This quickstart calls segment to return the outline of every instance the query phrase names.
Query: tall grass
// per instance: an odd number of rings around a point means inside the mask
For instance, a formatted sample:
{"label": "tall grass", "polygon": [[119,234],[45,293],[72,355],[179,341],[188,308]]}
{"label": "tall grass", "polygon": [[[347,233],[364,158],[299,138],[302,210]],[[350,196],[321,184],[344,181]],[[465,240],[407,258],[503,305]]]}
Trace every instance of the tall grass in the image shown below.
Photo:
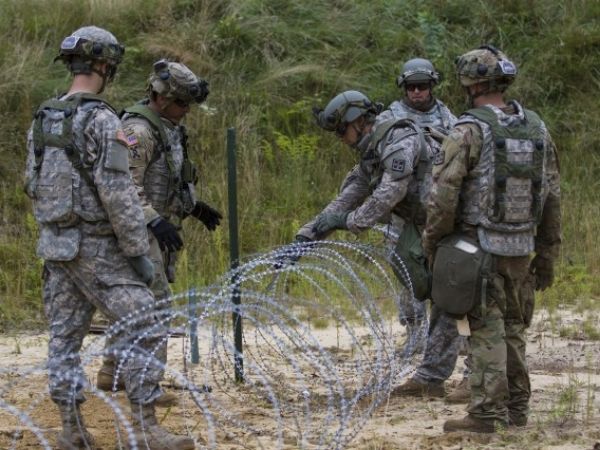
{"label": "tall grass", "polygon": [[[178,58],[210,81],[211,92],[206,107],[193,110],[187,119],[192,156],[201,166],[203,175],[199,189],[203,198],[227,212],[225,129],[232,126],[238,130],[239,210],[242,252],[245,256],[292,240],[295,230],[331,198],[356,156],[313,125],[310,109],[313,104],[322,104],[342,89],[358,88],[375,100],[388,103],[400,95],[394,81],[404,60],[419,55],[432,59],[444,76],[436,91],[457,113],[465,107],[463,95],[453,77],[453,61],[458,54],[488,41],[504,49],[519,66],[519,78],[510,93],[544,117],[561,152],[565,238],[562,265],[582,264],[592,277],[599,274],[597,219],[600,211],[596,197],[600,116],[596,95],[599,87],[600,5],[597,1],[505,0],[490,2],[466,0],[357,0],[351,3],[339,0],[85,0],[0,0],[0,322],[5,328],[40,318],[40,264],[35,255],[36,227],[29,213],[30,205],[20,189],[25,156],[24,136],[36,104],[67,87],[69,79],[61,65],[51,63],[62,38],[80,26],[94,24],[109,29],[128,47],[116,81],[106,95],[119,109],[143,96],[147,74],[153,61],[161,57]],[[210,283],[228,267],[227,223],[213,234],[191,219],[185,226],[186,249],[180,264],[182,274],[177,290],[190,283]]]}

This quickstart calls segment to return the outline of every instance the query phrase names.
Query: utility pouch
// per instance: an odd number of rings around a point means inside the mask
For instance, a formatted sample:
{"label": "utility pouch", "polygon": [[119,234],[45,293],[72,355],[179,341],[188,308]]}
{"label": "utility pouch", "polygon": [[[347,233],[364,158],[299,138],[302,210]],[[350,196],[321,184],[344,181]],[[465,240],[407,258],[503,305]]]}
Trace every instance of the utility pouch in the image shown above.
{"label": "utility pouch", "polygon": [[[416,227],[413,223],[406,223],[398,239],[395,249],[395,253],[393,260],[394,270],[402,284],[410,290],[410,286],[412,286],[414,297],[418,300],[422,301],[430,297],[431,275],[428,268],[427,260],[423,252],[421,241],[421,236]],[[401,263],[394,259],[399,257],[408,273],[404,273]],[[407,280],[407,275],[411,279]]]}
{"label": "utility pouch", "polygon": [[453,316],[461,317],[473,309],[478,302],[484,303],[487,287],[487,282],[490,275],[492,264],[492,255],[482,250],[476,241],[463,235],[451,235],[441,240],[437,247],[433,266],[432,287],[431,296],[436,305],[445,312]]}
{"label": "utility pouch", "polygon": [[198,180],[197,169],[195,165],[188,159],[184,159],[182,164],[181,175],[182,181],[185,183],[197,184]]}

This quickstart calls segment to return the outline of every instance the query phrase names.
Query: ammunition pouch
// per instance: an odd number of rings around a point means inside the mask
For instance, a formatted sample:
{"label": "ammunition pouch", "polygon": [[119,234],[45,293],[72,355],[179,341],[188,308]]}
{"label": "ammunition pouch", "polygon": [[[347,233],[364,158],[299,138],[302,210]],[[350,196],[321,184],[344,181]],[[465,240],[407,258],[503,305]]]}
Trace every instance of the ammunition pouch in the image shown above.
{"label": "ammunition pouch", "polygon": [[[407,289],[412,290],[415,299],[422,301],[430,297],[431,277],[421,243],[421,235],[413,223],[407,223],[403,228],[396,245],[392,259],[393,267],[395,274],[400,281]],[[402,263],[406,270],[403,270]]]}
{"label": "ammunition pouch", "polygon": [[492,255],[482,250],[478,243],[474,239],[461,235],[454,234],[442,239],[437,247],[433,266],[432,289],[431,296],[433,301],[438,307],[451,316],[462,317],[474,308],[478,302],[485,302],[488,281],[492,268]]}

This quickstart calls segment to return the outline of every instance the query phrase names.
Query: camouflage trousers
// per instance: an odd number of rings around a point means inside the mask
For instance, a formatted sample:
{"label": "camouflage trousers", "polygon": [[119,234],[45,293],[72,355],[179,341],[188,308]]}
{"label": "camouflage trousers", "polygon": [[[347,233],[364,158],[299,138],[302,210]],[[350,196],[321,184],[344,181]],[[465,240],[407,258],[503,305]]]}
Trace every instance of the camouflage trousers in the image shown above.
{"label": "camouflage trousers", "polygon": [[[166,267],[170,256],[167,252],[161,252],[158,242],[152,233],[149,233],[149,238],[150,250],[148,255],[153,262],[155,271],[153,281],[150,287],[157,304],[155,309],[162,320],[162,325],[167,328],[169,324],[164,318],[165,314],[161,314],[161,311],[168,311],[173,303],[169,300],[171,293],[166,273],[167,273]],[[166,365],[167,359],[167,341],[166,339],[155,348],[154,356],[164,365]],[[112,353],[106,351],[103,363],[105,367],[116,368],[116,362]],[[106,343],[106,349],[111,348],[115,343],[114,337],[108,337]]]}
{"label": "camouflage trousers", "polygon": [[[163,369],[152,356],[153,350],[166,339],[166,329],[155,321],[151,307],[154,303],[153,295],[135,272],[120,250],[114,236],[91,236],[83,234],[81,239],[79,252],[74,260],[65,262],[45,261],[43,294],[45,313],[49,323],[50,333],[48,356],[49,388],[53,401],[60,404],[84,401],[83,391],[86,378],[82,368],[79,353],[84,338],[88,332],[94,312],[98,308],[113,324],[128,316],[132,319],[122,323],[123,327],[114,328],[113,344],[108,351],[118,354],[125,378],[126,391],[130,401],[137,404],[150,403],[162,394],[157,382],[163,377]],[[143,310],[150,312],[145,314],[137,314]]]}
{"label": "camouflage trousers", "polygon": [[529,273],[529,257],[506,257],[494,256],[494,268],[489,283],[485,299],[468,314],[471,331],[472,370],[471,381],[471,402],[468,409],[469,414],[480,419],[492,419],[507,422],[509,417],[516,419],[527,417],[529,410],[528,404],[531,393],[530,382],[526,360],[526,344],[525,331],[532,319],[534,300],[534,289],[532,277]]}
{"label": "camouflage trousers", "polygon": [[[448,379],[454,370],[461,348],[468,344],[466,337],[459,335],[455,319],[447,315],[438,307],[432,302],[430,314],[426,348],[422,362],[417,369],[414,378],[424,383],[440,383]],[[467,358],[464,376],[468,376],[469,372],[468,368],[470,364]]]}

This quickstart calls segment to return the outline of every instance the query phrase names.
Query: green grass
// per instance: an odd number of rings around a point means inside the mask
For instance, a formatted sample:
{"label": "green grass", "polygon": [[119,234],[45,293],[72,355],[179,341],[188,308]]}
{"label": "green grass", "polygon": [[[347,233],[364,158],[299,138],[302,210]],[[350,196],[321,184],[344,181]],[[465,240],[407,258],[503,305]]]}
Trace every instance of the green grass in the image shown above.
{"label": "green grass", "polygon": [[[299,226],[314,215],[333,195],[356,156],[314,125],[310,112],[311,105],[324,103],[341,90],[355,88],[386,104],[400,96],[394,82],[403,61],[414,56],[430,57],[444,76],[436,92],[456,113],[465,108],[464,97],[453,76],[453,58],[482,43],[491,42],[504,49],[519,66],[519,78],[509,93],[543,115],[560,150],[563,181],[564,244],[556,286],[539,299],[566,304],[580,297],[598,298],[600,267],[598,221],[600,206],[597,196],[599,180],[600,108],[596,98],[600,81],[600,29],[597,25],[600,3],[588,0],[522,2],[515,0],[489,2],[426,0],[380,0],[344,2],[337,0],[220,0],[55,0],[50,9],[44,0],[1,0],[0,5],[0,247],[0,329],[22,327],[41,322],[40,279],[41,263],[35,257],[36,226],[31,219],[29,202],[21,190],[25,153],[25,134],[36,104],[68,87],[69,78],[60,64],[51,64],[62,38],[80,26],[94,24],[109,29],[128,47],[115,84],[108,89],[107,97],[119,109],[142,97],[151,63],[161,57],[178,58],[210,81],[211,93],[205,108],[192,110],[186,122],[190,134],[191,154],[203,171],[198,193],[206,200],[227,213],[225,129],[234,126],[238,133],[238,196],[242,255],[253,254],[290,241]],[[187,248],[180,261],[180,278],[174,289],[213,282],[228,266],[227,220],[216,233],[207,233],[201,224],[188,221],[183,229]],[[573,278],[573,269],[585,279]]]}

